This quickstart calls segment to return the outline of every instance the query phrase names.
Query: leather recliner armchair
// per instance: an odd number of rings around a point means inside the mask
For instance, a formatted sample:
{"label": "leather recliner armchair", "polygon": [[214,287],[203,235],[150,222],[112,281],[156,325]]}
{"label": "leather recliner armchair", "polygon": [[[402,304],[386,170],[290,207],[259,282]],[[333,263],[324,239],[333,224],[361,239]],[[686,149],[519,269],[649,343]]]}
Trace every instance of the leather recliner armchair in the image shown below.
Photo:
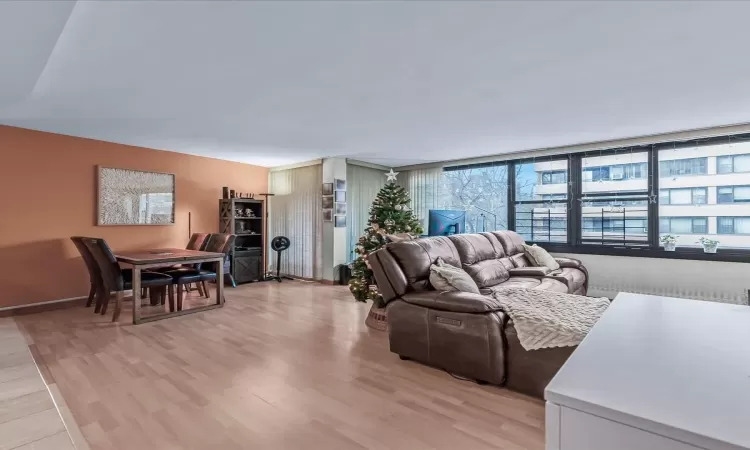
{"label": "leather recliner armchair", "polygon": [[[523,252],[524,239],[512,230],[487,233],[454,235],[449,237],[434,237],[390,243],[367,257],[379,289],[387,306],[390,350],[405,359],[412,359],[477,381],[506,386],[514,390],[541,398],[545,387],[573,351],[574,347],[552,348],[528,351],[521,346],[512,322],[491,294],[500,287],[519,287],[585,295],[588,287],[588,272],[577,259],[558,259],[562,269],[551,274],[546,268],[531,267]],[[429,283],[430,266],[440,257],[447,263],[465,269],[477,283],[482,295],[462,292],[437,292]]]}

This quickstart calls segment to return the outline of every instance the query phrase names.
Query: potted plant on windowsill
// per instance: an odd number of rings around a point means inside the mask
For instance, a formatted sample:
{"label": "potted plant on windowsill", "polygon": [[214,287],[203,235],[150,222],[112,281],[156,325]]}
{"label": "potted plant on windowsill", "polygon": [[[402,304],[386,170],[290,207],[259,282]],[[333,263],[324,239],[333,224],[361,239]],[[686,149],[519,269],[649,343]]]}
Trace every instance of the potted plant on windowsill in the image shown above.
{"label": "potted plant on windowsill", "polygon": [[665,251],[675,251],[676,245],[677,236],[675,236],[670,234],[666,234],[662,236],[661,235],[660,239]]}
{"label": "potted plant on windowsill", "polygon": [[702,244],[704,251],[704,253],[716,253],[719,242],[719,241],[706,238],[707,237],[701,237],[698,242]]}

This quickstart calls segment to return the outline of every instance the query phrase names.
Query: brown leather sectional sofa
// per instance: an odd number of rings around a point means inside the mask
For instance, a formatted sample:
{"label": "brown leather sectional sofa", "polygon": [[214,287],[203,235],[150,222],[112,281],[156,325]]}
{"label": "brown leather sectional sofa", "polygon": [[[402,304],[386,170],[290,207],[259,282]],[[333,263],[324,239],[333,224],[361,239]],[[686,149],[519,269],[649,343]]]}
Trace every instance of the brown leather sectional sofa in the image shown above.
{"label": "brown leather sectional sofa", "polygon": [[[500,385],[541,398],[545,387],[573,351],[573,347],[543,349],[527,351],[521,347],[512,322],[490,294],[496,289],[509,286],[585,295],[588,287],[588,273],[578,260],[558,259],[562,269],[551,274],[546,268],[531,267],[523,252],[524,239],[512,230],[487,233],[454,235],[447,237],[434,237],[391,243],[368,257],[378,288],[387,304],[390,350],[405,359],[412,359],[477,381]],[[460,267],[467,271],[477,283],[483,295],[460,292],[437,292],[429,284],[430,266],[441,256],[446,263]]]}

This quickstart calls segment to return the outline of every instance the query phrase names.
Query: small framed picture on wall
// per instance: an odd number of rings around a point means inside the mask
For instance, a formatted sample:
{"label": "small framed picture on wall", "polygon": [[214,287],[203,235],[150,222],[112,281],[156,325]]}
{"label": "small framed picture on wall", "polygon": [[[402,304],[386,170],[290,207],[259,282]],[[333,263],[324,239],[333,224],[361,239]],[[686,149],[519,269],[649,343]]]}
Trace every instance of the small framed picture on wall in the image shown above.
{"label": "small framed picture on wall", "polygon": [[345,191],[346,189],[346,180],[336,179],[335,180],[335,189]]}
{"label": "small framed picture on wall", "polygon": [[322,209],[332,209],[334,206],[334,200],[333,196],[324,196],[323,198],[322,196],[322,201],[321,206],[322,204]]}
{"label": "small framed picture on wall", "polygon": [[323,221],[327,222],[331,222],[333,217],[332,210],[330,209],[326,209],[328,210],[323,210]]}
{"label": "small framed picture on wall", "polygon": [[344,215],[336,215],[335,218],[334,223],[334,227],[338,228],[342,227],[346,227],[346,216]]}
{"label": "small framed picture on wall", "polygon": [[333,195],[334,190],[333,188],[334,184],[332,183],[323,183],[322,186],[322,195],[326,196],[329,195]]}
{"label": "small framed picture on wall", "polygon": [[335,206],[335,214],[338,215],[346,215],[347,213],[346,203],[336,203]]}
{"label": "small framed picture on wall", "polygon": [[345,203],[346,201],[346,191],[335,191],[334,200],[338,203]]}

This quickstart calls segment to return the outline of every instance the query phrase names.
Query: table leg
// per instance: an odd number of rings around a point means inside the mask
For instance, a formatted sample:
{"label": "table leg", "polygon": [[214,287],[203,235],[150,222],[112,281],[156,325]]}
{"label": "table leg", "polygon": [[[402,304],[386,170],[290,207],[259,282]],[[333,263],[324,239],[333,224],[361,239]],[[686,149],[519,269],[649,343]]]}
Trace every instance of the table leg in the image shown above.
{"label": "table leg", "polygon": [[141,304],[141,269],[137,266],[133,266],[133,278],[132,282],[133,298],[133,324],[139,324],[141,320],[141,310],[140,312]]}
{"label": "table leg", "polygon": [[223,258],[217,262],[216,281],[216,285],[217,305],[224,305],[224,282],[223,265],[224,261]]}

